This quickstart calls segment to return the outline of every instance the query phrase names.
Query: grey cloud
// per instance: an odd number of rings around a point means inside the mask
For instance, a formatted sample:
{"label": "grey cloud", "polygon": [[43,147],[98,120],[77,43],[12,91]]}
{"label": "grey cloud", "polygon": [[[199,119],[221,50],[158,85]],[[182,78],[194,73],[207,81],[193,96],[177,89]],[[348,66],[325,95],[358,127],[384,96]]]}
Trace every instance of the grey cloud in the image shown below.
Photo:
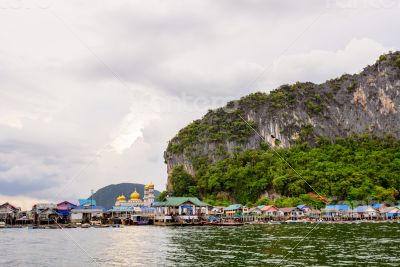
{"label": "grey cloud", "polygon": [[55,187],[58,184],[54,184],[48,181],[50,177],[42,176],[40,181],[36,180],[35,182],[25,182],[27,183],[19,182],[1,182],[0,190],[0,194],[8,195],[12,196],[25,195],[35,196],[36,195],[40,198],[40,194],[35,193],[38,192]]}
{"label": "grey cloud", "polygon": [[[321,80],[339,72],[363,67],[363,54],[371,54],[379,49],[362,54],[356,58],[344,57],[334,62],[337,53],[356,37],[365,37],[375,40],[384,47],[398,47],[399,35],[387,33],[399,18],[400,10],[354,10],[326,9],[324,1],[223,0],[219,1],[149,1],[106,2],[103,7],[92,1],[78,5],[74,2],[59,3],[50,8],[69,26],[70,30],[53,18],[30,12],[19,14],[4,13],[0,18],[0,31],[10,33],[0,46],[0,176],[0,194],[12,195],[21,194],[56,199],[65,195],[75,197],[88,195],[90,190],[112,183],[131,181],[145,183],[151,180],[162,190],[166,180],[166,171],[161,157],[168,141],[189,122],[202,116],[208,109],[256,90],[267,91],[282,83],[305,79]],[[118,135],[127,114],[140,137],[135,136],[119,154],[107,148]],[[314,50],[331,51],[329,59],[322,56],[311,57]],[[327,12],[299,38],[295,39],[323,11]],[[31,36],[37,37],[30,44],[24,40]],[[115,76],[115,72],[124,80],[122,85]],[[66,182],[69,188],[60,194],[60,188],[66,188]],[[296,39],[290,49],[284,50]],[[72,182],[68,182],[71,177],[77,178]]]}

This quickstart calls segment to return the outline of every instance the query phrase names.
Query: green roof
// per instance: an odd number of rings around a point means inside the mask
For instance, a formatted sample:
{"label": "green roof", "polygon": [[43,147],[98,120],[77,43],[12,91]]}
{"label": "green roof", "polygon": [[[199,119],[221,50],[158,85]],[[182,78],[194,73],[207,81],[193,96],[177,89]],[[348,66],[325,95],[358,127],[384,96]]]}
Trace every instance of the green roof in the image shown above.
{"label": "green roof", "polygon": [[201,201],[196,197],[167,197],[165,201],[163,202],[154,203],[154,206],[179,206],[185,203],[186,202],[190,202],[197,206],[203,207],[210,206],[210,205],[206,203]]}

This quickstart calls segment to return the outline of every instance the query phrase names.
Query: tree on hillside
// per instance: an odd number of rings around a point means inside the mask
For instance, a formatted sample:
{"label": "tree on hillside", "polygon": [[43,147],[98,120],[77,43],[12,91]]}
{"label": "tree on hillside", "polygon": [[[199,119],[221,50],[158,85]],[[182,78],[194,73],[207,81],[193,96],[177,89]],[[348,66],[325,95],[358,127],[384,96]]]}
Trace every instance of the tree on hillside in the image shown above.
{"label": "tree on hillside", "polygon": [[173,187],[173,192],[171,193],[175,196],[179,196],[192,195],[192,188],[195,184],[193,177],[186,171],[182,165],[176,165],[172,171],[170,179],[171,182]]}

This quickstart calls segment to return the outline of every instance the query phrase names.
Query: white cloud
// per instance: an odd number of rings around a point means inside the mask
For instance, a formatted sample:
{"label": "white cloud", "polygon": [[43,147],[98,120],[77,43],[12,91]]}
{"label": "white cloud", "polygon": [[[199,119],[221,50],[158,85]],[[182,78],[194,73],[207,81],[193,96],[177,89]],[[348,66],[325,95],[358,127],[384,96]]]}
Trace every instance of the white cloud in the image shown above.
{"label": "white cloud", "polygon": [[271,71],[266,73],[264,80],[267,84],[269,88],[278,86],[284,83],[293,83],[297,81],[311,81],[316,83],[320,83],[333,78],[338,77],[345,73],[351,74],[360,72],[366,66],[375,62],[380,55],[389,52],[391,48],[386,47],[378,42],[367,38],[359,39],[351,39],[344,48],[336,51],[322,50],[313,50],[306,53],[287,55],[280,57],[273,65]]}

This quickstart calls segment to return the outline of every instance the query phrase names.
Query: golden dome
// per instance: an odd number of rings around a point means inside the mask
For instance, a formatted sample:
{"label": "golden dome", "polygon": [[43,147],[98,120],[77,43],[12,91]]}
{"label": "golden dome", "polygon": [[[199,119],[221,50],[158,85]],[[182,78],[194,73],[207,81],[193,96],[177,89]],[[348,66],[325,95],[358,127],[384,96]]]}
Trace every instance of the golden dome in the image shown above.
{"label": "golden dome", "polygon": [[135,188],[135,190],[130,196],[131,199],[140,199],[140,195],[136,190]]}
{"label": "golden dome", "polygon": [[123,195],[120,195],[117,199],[117,201],[125,201],[126,199],[127,198]]}
{"label": "golden dome", "polygon": [[147,185],[148,189],[154,189],[154,184],[151,182]]}
{"label": "golden dome", "polygon": [[148,189],[148,185],[145,185],[144,188],[146,191]]}

